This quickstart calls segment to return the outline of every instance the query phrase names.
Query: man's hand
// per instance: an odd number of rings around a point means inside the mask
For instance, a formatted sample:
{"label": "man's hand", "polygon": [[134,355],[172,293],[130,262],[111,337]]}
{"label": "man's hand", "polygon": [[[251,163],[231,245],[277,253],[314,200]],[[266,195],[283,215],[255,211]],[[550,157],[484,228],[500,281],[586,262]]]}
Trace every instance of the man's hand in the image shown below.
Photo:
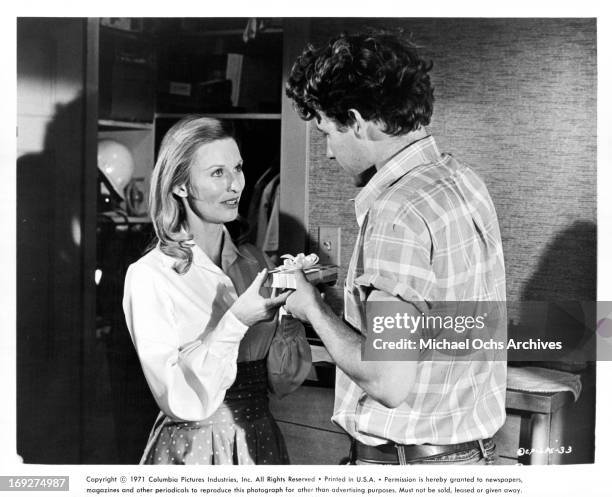
{"label": "man's hand", "polygon": [[[340,319],[322,299],[317,289],[308,282],[301,271],[296,271],[296,290],[287,299],[285,306],[294,316],[304,321],[308,321],[323,343],[336,365],[374,399],[389,408],[394,408],[404,402],[416,376],[417,350],[411,360],[401,361],[363,361],[361,356],[364,337]],[[378,300],[396,300],[398,298],[375,290],[370,294]],[[414,307],[415,315],[420,315],[418,308]]]}
{"label": "man's hand", "polygon": [[307,280],[302,270],[297,270],[292,274],[295,274],[296,284],[296,288],[294,292],[290,294],[286,301],[285,308],[295,317],[303,321],[311,322],[310,313],[319,308],[319,309],[325,305],[317,288],[310,284]]}
{"label": "man's hand", "polygon": [[255,278],[249,287],[238,298],[231,307],[231,310],[238,319],[247,326],[251,326],[260,321],[272,319],[278,307],[285,303],[287,298],[291,292],[287,291],[278,296],[267,299],[263,297],[259,294],[260,289],[267,276],[267,270],[263,269]]}

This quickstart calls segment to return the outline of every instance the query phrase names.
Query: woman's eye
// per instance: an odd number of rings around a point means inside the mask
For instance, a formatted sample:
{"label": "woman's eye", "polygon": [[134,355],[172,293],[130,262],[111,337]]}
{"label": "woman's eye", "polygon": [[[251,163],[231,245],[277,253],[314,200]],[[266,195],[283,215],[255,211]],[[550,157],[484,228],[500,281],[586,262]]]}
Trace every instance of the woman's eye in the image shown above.
{"label": "woman's eye", "polygon": [[235,168],[236,171],[238,172],[242,172],[243,168],[243,165],[242,164],[238,164]]}
{"label": "woman's eye", "polygon": [[223,175],[223,170],[222,168],[218,168],[214,170],[213,169],[212,176],[214,176],[219,177]]}

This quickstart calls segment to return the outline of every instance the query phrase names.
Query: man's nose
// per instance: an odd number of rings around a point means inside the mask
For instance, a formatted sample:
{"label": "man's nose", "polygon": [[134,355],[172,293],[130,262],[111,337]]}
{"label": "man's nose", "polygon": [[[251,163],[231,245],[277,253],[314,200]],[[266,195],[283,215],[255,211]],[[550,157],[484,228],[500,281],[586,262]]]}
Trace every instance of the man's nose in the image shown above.
{"label": "man's nose", "polygon": [[328,139],[326,142],[326,155],[328,159],[334,159],[335,157],[335,156],[330,146],[329,141]]}

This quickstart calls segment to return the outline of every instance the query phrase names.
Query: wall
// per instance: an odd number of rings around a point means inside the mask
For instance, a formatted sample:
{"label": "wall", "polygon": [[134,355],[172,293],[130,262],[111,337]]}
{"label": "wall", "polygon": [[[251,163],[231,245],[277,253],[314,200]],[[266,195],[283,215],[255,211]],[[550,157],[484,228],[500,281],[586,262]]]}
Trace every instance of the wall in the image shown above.
{"label": "wall", "polygon": [[[596,215],[596,25],[594,19],[383,19],[373,21],[334,19],[311,20],[311,40],[316,46],[342,31],[354,32],[365,27],[403,27],[422,48],[421,53],[435,62],[431,73],[436,99],[431,129],[440,148],[472,166],[486,181],[497,209],[504,245],[507,276],[508,300],[595,299],[596,249],[595,231]],[[309,147],[308,192],[308,230],[313,238],[319,225],[341,225],[343,279],[356,237],[356,224],[351,199],[359,192],[350,183],[350,178],[326,158],[324,140],[311,123]],[[335,288],[336,307],[341,308],[340,288]]]}

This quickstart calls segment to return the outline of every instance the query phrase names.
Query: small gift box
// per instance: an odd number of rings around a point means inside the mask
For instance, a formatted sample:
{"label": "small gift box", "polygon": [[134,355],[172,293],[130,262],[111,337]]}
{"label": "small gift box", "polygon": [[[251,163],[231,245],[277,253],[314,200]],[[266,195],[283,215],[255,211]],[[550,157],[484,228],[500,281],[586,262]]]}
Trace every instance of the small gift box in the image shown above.
{"label": "small gift box", "polygon": [[313,285],[326,284],[332,284],[336,282],[338,273],[338,267],[334,265],[324,265],[318,264],[319,257],[315,254],[311,254],[306,257],[303,253],[296,256],[286,255],[281,256],[284,261],[283,265],[269,271],[265,285],[273,288],[296,289],[295,271],[301,269],[304,273],[307,280]]}

